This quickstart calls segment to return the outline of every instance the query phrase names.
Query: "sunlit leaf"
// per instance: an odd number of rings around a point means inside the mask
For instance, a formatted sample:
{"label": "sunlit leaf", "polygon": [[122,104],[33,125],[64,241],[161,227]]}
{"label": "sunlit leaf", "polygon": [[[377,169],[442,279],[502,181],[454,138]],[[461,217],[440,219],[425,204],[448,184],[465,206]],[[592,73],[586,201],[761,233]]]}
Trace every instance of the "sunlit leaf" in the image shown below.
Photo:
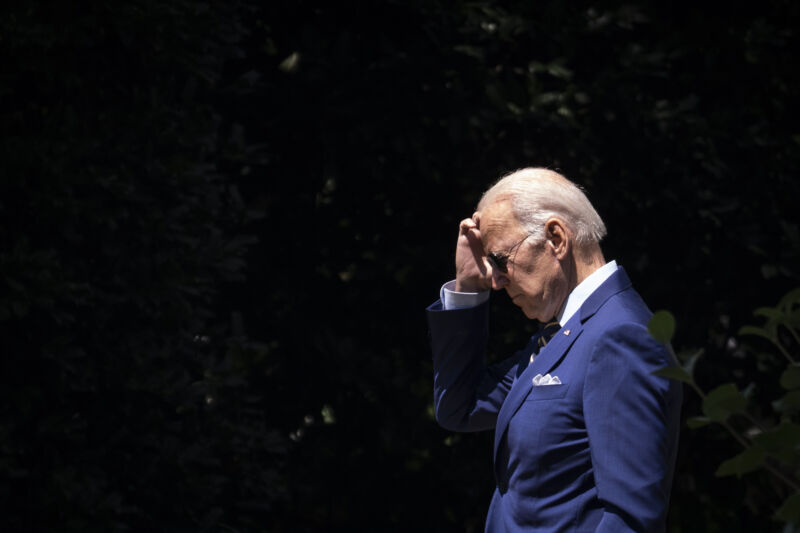
{"label": "sunlit leaf", "polygon": [[335,413],[331,405],[325,404],[322,409],[321,413],[323,421],[326,425],[334,424],[336,421]]}
{"label": "sunlit leaf", "polygon": [[300,62],[301,56],[299,52],[294,52],[288,56],[280,63],[279,68],[281,70],[288,73],[295,73],[298,69]]}

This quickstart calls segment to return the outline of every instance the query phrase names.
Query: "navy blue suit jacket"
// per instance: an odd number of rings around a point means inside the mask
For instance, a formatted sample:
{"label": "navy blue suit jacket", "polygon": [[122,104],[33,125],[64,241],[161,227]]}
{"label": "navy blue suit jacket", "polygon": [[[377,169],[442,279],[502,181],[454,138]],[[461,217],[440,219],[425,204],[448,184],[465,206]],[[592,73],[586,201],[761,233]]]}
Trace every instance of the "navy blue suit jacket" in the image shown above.
{"label": "navy blue suit jacket", "polygon": [[[497,486],[487,516],[486,532],[656,532],[664,529],[677,446],[682,389],[680,383],[652,375],[653,371],[672,364],[667,349],[648,334],[647,323],[651,314],[621,267],[606,280],[585,302],[529,364],[538,342],[536,334],[522,351],[495,366],[485,367],[484,359],[488,333],[488,303],[462,310],[443,310],[440,300],[427,309],[433,355],[435,413],[440,426],[456,431],[495,430],[494,463]],[[561,385],[533,386],[533,377],[548,373],[559,378]]]}

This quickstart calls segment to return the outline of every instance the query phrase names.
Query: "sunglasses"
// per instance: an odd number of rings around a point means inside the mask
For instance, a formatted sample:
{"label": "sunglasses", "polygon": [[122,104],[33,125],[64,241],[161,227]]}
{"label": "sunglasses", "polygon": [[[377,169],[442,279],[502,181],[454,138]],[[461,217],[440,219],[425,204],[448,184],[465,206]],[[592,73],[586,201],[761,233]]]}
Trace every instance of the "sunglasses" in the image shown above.
{"label": "sunglasses", "polygon": [[514,263],[509,259],[514,250],[521,245],[525,241],[533,234],[528,234],[521,240],[505,251],[501,252],[490,252],[487,256],[492,265],[492,267],[505,274],[508,274],[508,263]]}

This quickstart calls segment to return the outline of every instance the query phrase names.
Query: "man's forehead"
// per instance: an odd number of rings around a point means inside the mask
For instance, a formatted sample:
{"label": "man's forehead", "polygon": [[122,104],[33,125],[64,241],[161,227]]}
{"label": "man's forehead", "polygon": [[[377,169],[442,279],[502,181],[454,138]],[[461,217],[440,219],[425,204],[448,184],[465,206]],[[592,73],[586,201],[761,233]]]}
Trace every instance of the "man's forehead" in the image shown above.
{"label": "man's forehead", "polygon": [[512,230],[518,226],[510,206],[509,202],[497,202],[485,207],[480,214],[480,229],[484,246],[491,244],[495,241],[501,239],[509,234]]}

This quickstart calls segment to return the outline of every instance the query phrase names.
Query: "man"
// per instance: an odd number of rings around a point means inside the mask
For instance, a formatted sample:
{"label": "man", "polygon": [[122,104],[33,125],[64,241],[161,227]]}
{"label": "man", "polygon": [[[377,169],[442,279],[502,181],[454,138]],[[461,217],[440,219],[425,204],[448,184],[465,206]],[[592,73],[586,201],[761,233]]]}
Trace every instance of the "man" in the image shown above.
{"label": "man", "polygon": [[[664,530],[678,437],[681,384],[653,375],[653,371],[672,364],[666,348],[651,337],[646,328],[651,314],[621,267],[604,259],[599,243],[606,232],[603,222],[580,189],[555,171],[522,169],[500,180],[484,194],[473,217],[461,221],[456,251],[456,279],[442,287],[440,300],[427,309],[434,366],[434,397],[437,422],[453,431],[495,430],[494,453],[496,487],[486,520],[486,532],[631,531],[651,533]],[[551,324],[511,358],[489,368],[483,364],[488,335],[488,301],[489,289],[504,290],[528,318]]]}

